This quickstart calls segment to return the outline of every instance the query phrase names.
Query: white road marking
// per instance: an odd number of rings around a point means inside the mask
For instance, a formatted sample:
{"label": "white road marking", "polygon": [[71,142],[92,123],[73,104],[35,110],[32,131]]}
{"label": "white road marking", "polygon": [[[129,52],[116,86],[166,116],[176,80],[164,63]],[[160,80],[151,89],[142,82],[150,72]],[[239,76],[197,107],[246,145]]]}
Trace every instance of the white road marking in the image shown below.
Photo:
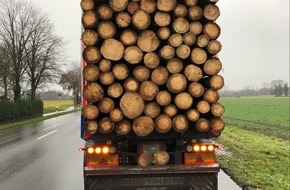
{"label": "white road marking", "polygon": [[51,132],[37,138],[37,140],[39,140],[54,133],[58,131],[59,130],[55,130]]}

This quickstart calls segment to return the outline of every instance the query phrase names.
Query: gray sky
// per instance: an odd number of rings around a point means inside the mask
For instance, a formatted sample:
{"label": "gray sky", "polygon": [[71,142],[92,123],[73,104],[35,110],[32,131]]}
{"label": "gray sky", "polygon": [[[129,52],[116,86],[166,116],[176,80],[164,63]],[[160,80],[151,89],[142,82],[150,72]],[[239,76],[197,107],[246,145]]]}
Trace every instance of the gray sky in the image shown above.
{"label": "gray sky", "polygon": [[[238,90],[250,85],[258,87],[264,82],[271,82],[272,80],[281,79],[289,83],[289,0],[221,0],[216,4],[220,7],[221,15],[217,21],[221,28],[221,36],[217,39],[222,42],[223,47],[219,57],[223,64],[223,70],[220,74],[225,77],[226,85],[231,89]],[[81,60],[80,40],[81,30],[81,10],[79,4],[80,0],[32,0],[37,6],[42,8],[48,14],[55,25],[57,34],[64,37],[66,41],[70,43],[67,46],[67,54],[71,60]]]}

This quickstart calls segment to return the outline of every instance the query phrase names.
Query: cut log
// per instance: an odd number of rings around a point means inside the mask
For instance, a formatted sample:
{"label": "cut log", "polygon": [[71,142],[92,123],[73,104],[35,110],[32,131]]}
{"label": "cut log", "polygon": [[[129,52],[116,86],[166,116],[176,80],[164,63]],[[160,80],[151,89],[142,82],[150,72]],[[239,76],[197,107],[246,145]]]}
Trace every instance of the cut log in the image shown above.
{"label": "cut log", "polygon": [[201,118],[196,122],[195,127],[196,129],[201,132],[205,132],[209,131],[210,127],[210,123],[207,119],[203,118]]}
{"label": "cut log", "polygon": [[116,123],[121,121],[122,120],[124,115],[123,114],[121,109],[117,108],[113,109],[110,113],[110,118],[113,122],[117,122]]}
{"label": "cut log", "polygon": [[170,117],[172,117],[176,115],[178,111],[177,107],[175,105],[171,104],[167,106],[163,109],[164,113]]}
{"label": "cut log", "polygon": [[111,19],[113,15],[113,11],[111,7],[107,4],[100,4],[102,5],[98,6],[96,11],[97,13],[98,18],[103,20],[107,20]]}
{"label": "cut log", "polygon": [[131,14],[133,14],[138,10],[140,9],[140,6],[138,2],[130,2],[127,7],[127,11]]}
{"label": "cut log", "polygon": [[214,4],[207,4],[209,5],[205,6],[204,11],[204,17],[209,20],[211,21],[215,21],[220,15],[220,12],[218,6],[217,6]]}
{"label": "cut log", "polygon": [[201,97],[204,93],[204,88],[200,83],[196,82],[192,82],[189,86],[189,93],[193,96],[191,97],[197,98]]}
{"label": "cut log", "polygon": [[112,69],[112,72],[115,78],[119,80],[123,80],[127,78],[129,74],[129,70],[127,66],[125,64],[119,63],[120,64],[116,64]]}
{"label": "cut log", "polygon": [[142,32],[137,41],[138,46],[142,51],[147,52],[152,52],[156,50],[159,46],[159,42],[160,44],[158,37],[153,31],[149,30],[146,30]]}
{"label": "cut log", "polygon": [[194,21],[200,20],[203,15],[203,11],[201,7],[197,6],[192,6],[194,7],[190,7],[188,11],[188,14],[189,18],[193,20]]}
{"label": "cut log", "polygon": [[144,109],[144,102],[141,96],[137,93],[126,92],[122,97],[120,101],[120,108],[122,109],[123,113],[126,117],[130,119],[134,119],[142,114],[142,113]]}
{"label": "cut log", "polygon": [[175,32],[178,33],[182,34],[186,33],[189,29],[189,23],[185,18],[179,17],[180,18],[176,18],[173,22],[172,26]]}
{"label": "cut log", "polygon": [[134,118],[133,125],[133,130],[137,136],[144,137],[148,136],[149,134],[153,132],[154,128],[154,123],[151,117],[145,116],[141,116],[135,119]]}
{"label": "cut log", "polygon": [[167,69],[165,68],[167,67],[158,66],[160,67],[155,68],[152,73],[151,76],[151,80],[158,85],[162,85],[165,84],[169,77],[169,73]]}
{"label": "cut log", "polygon": [[170,36],[169,40],[169,44],[174,47],[178,47],[182,44],[183,40],[183,39],[181,34],[174,34]]}
{"label": "cut log", "polygon": [[115,127],[115,123],[110,119],[111,118],[105,117],[101,119],[99,123],[98,130],[99,128],[100,133],[105,134],[111,133],[114,129]]}
{"label": "cut log", "polygon": [[131,78],[126,79],[124,83],[124,87],[125,91],[130,92],[137,92],[139,88],[139,84],[137,80],[135,78],[129,77]]}
{"label": "cut log", "polygon": [[130,46],[125,49],[124,59],[131,64],[135,64],[140,63],[143,58],[143,53],[141,49],[137,46]]}
{"label": "cut log", "polygon": [[99,67],[100,71],[105,72],[110,70],[111,68],[111,61],[107,59],[102,59],[99,63]]}
{"label": "cut log", "polygon": [[210,106],[208,102],[206,101],[199,101],[196,106],[196,108],[198,111],[199,112],[202,114],[208,113],[209,112],[211,107]]}
{"label": "cut log", "polygon": [[174,9],[173,14],[174,12],[175,17],[185,17],[187,14],[187,7],[186,6],[182,4],[178,4]]}
{"label": "cut log", "polygon": [[150,71],[148,67],[144,66],[139,66],[135,68],[134,68],[133,72],[133,76],[140,82],[143,82],[149,79],[150,77]]}
{"label": "cut log", "polygon": [[159,88],[158,87],[154,82],[150,81],[145,81],[140,85],[139,92],[140,96],[146,101],[150,101],[154,99],[159,91]]}
{"label": "cut log", "polygon": [[113,110],[115,105],[114,106],[114,101],[110,98],[103,98],[98,104],[98,108],[100,112],[105,113],[109,113]]}
{"label": "cut log", "polygon": [[220,29],[219,25],[218,25],[214,22],[208,22],[204,25],[203,29],[203,33],[209,37],[209,39],[213,40],[217,39],[220,35]]}
{"label": "cut log", "polygon": [[188,128],[189,127],[188,125],[188,121],[184,115],[178,115],[174,117],[173,120],[172,124],[173,124],[172,126],[174,130],[180,133],[184,133]]}
{"label": "cut log", "polygon": [[198,47],[204,48],[205,47],[209,44],[209,39],[207,35],[200,35],[199,37],[198,35],[197,42]]}
{"label": "cut log", "polygon": [[205,63],[206,59],[207,61],[207,56],[206,51],[202,50],[204,49],[198,48],[194,48],[191,53],[191,59],[193,62],[194,63],[200,65],[204,63]]}
{"label": "cut log", "polygon": [[208,45],[207,48],[208,52],[213,55],[215,55],[219,53],[221,51],[222,47],[221,43],[219,41],[215,40],[211,40]]}
{"label": "cut log", "polygon": [[175,7],[177,2],[175,1],[177,0],[157,0],[157,8],[162,11],[168,12],[173,10]]}
{"label": "cut log", "polygon": [[107,92],[108,90],[108,95],[113,98],[119,98],[123,93],[123,89],[122,85],[118,83],[113,83],[115,84],[112,84],[109,86]]}
{"label": "cut log", "polygon": [[120,27],[124,28],[129,26],[131,23],[131,16],[126,12],[121,12],[117,14],[116,19],[116,24]]}
{"label": "cut log", "polygon": [[196,5],[198,0],[185,0],[186,5],[192,7],[190,6],[195,6]]}
{"label": "cut log", "polygon": [[95,82],[90,82],[92,83],[88,83],[84,88],[83,91],[83,95],[85,99],[89,102],[97,102],[101,100],[104,96],[104,92],[103,88],[99,84]]}
{"label": "cut log", "polygon": [[152,13],[155,12],[155,11],[157,7],[156,1],[154,0],[141,0],[140,4],[140,8],[148,12],[148,13]]}
{"label": "cut log", "polygon": [[200,117],[200,113],[195,109],[189,109],[186,113],[186,115],[187,119],[191,122],[196,122]]}
{"label": "cut log", "polygon": [[219,59],[215,57],[208,59],[204,64],[203,70],[206,74],[210,76],[215,75],[217,75],[220,71],[222,69],[222,65]]}
{"label": "cut log", "polygon": [[166,115],[162,114],[163,115],[160,115],[156,118],[154,122],[155,126],[155,130],[160,133],[165,133],[169,132],[172,126],[172,121],[170,117]]}
{"label": "cut log", "polygon": [[87,65],[83,68],[83,78],[87,81],[92,82],[97,80],[100,74],[99,66],[98,68],[97,66],[92,64],[89,64]]}
{"label": "cut log", "polygon": [[138,166],[145,167],[150,166],[153,161],[153,153],[149,154],[150,153],[142,153],[138,156],[137,161]]}
{"label": "cut log", "polygon": [[192,32],[188,32],[183,35],[183,40],[184,44],[188,46],[192,46],[196,41],[196,35]]}
{"label": "cut log", "polygon": [[218,102],[217,102],[211,105],[211,113],[215,116],[219,117],[223,115],[225,111],[225,109],[223,105]]}
{"label": "cut log", "polygon": [[82,42],[85,43],[83,44],[87,46],[91,46],[95,45],[98,41],[98,37],[99,37],[98,33],[93,30],[88,29],[86,30],[82,33]]}
{"label": "cut log", "polygon": [[186,110],[190,108],[191,107],[193,103],[193,99],[191,95],[190,94],[186,92],[181,92],[183,93],[178,94],[175,98],[174,100],[175,104],[178,108],[182,110]]}
{"label": "cut log", "polygon": [[83,13],[82,18],[82,23],[85,29],[90,29],[95,28],[98,22],[98,20],[96,12],[92,11],[87,11]]}
{"label": "cut log", "polygon": [[188,81],[191,81],[196,82],[200,80],[203,76],[202,70],[198,67],[192,64],[188,65],[187,65],[184,71],[184,74]]}
{"label": "cut log", "polygon": [[218,118],[215,118],[210,120],[211,132],[214,133],[218,133],[222,131],[225,127],[225,123],[222,119]]}
{"label": "cut log", "polygon": [[121,122],[117,123],[116,128],[116,133],[121,136],[124,136],[130,133],[131,129],[131,122],[130,122],[127,120],[122,120]]}
{"label": "cut log", "polygon": [[116,33],[116,28],[114,24],[112,22],[108,21],[103,21],[98,24],[98,34],[104,39],[112,38]]}
{"label": "cut log", "polygon": [[190,47],[184,44],[183,44],[177,48],[176,51],[176,55],[181,59],[185,59],[189,57],[191,52]]}
{"label": "cut log", "polygon": [[104,85],[111,85],[114,81],[115,79],[113,73],[110,71],[106,71],[108,72],[101,72],[101,73],[99,77],[99,81]]}
{"label": "cut log", "polygon": [[173,58],[175,55],[175,49],[170,45],[166,45],[162,47],[160,51],[160,56],[163,58],[168,60]]}
{"label": "cut log", "polygon": [[206,87],[211,88],[215,90],[219,90],[222,89],[223,85],[224,87],[224,78],[222,76],[218,75],[214,75],[210,77],[209,76],[206,80],[205,78],[205,83]]}
{"label": "cut log", "polygon": [[97,122],[96,122],[92,120],[88,120],[85,124],[85,130],[87,133],[92,135],[93,134],[97,132],[98,126]]}
{"label": "cut log", "polygon": [[105,58],[110,60],[117,61],[123,58],[124,50],[124,45],[119,41],[112,38],[108,39],[106,39],[103,43],[101,47],[101,53]]}
{"label": "cut log", "polygon": [[199,35],[202,31],[203,27],[201,23],[198,21],[194,21],[195,22],[191,22],[189,25],[189,31],[195,34],[195,35]]}
{"label": "cut log", "polygon": [[114,11],[120,12],[121,11],[125,10],[129,2],[129,0],[109,0],[110,5]]}
{"label": "cut log", "polygon": [[174,59],[170,59],[167,64],[167,68],[169,72],[173,74],[180,73],[182,71],[183,67],[183,62],[178,58],[172,58]]}
{"label": "cut log", "polygon": [[153,118],[157,117],[160,113],[161,111],[160,107],[157,103],[153,102],[149,102],[151,103],[146,104],[144,111],[145,115],[150,117]]}
{"label": "cut log", "polygon": [[206,89],[203,96],[204,100],[208,102],[209,103],[214,103],[218,102],[219,98],[220,98],[219,94],[217,90],[210,89]]}
{"label": "cut log", "polygon": [[153,52],[148,52],[150,53],[146,53],[144,57],[144,62],[145,66],[146,66],[151,69],[153,69],[157,67],[158,67],[159,63],[160,65],[160,60],[158,55],[157,54]]}
{"label": "cut log", "polygon": [[99,62],[101,58],[101,54],[99,49],[93,46],[89,46],[85,48],[83,52],[83,58],[87,63],[94,64]]}
{"label": "cut log", "polygon": [[82,0],[80,4],[81,7],[83,11],[86,11],[93,10],[95,6],[94,5],[94,0]]}
{"label": "cut log", "polygon": [[128,30],[123,31],[120,36],[120,40],[124,45],[129,46],[134,45],[137,41],[137,36],[136,32],[130,29],[126,29]]}
{"label": "cut log", "polygon": [[156,99],[157,103],[161,106],[165,106],[169,105],[171,101],[171,97],[170,93],[169,93],[166,91],[161,91],[157,94]]}
{"label": "cut log", "polygon": [[156,13],[155,12],[154,20],[157,25],[161,27],[168,26],[170,24],[171,20],[170,14],[165,12],[160,12],[160,11]]}
{"label": "cut log", "polygon": [[171,33],[169,28],[165,27],[160,27],[157,32],[158,36],[161,40],[165,40],[169,39]]}
{"label": "cut log", "polygon": [[144,29],[148,28],[151,23],[151,19],[149,13],[142,9],[140,9],[136,11],[132,16],[132,22],[135,27],[141,30],[146,30]]}
{"label": "cut log", "polygon": [[174,74],[170,76],[166,84],[167,87],[170,92],[175,93],[179,93],[183,91],[187,86],[187,81],[185,77],[181,74]]}
{"label": "cut log", "polygon": [[93,120],[97,118],[99,114],[99,110],[98,110],[97,106],[90,104],[92,105],[87,105],[83,107],[82,113],[85,118],[91,120]]}
{"label": "cut log", "polygon": [[166,165],[169,161],[169,157],[170,158],[168,153],[165,151],[160,151],[158,152],[153,154],[154,156],[153,155],[153,159],[152,163],[156,165],[162,166]]}

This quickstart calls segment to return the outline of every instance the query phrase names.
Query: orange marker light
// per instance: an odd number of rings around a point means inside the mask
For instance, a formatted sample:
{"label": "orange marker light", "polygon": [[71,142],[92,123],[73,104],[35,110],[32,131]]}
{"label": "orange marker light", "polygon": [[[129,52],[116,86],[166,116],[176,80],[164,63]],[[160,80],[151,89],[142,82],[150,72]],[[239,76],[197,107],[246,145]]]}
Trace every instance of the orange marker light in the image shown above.
{"label": "orange marker light", "polygon": [[200,150],[200,146],[198,145],[194,145],[194,148],[193,148],[195,152],[201,151]]}
{"label": "orange marker light", "polygon": [[208,148],[209,151],[213,151],[214,150],[214,146],[213,145],[209,145]]}
{"label": "orange marker light", "polygon": [[100,154],[102,151],[103,150],[99,147],[98,146],[95,150],[96,154]]}
{"label": "orange marker light", "polygon": [[108,154],[109,152],[109,148],[107,147],[103,147],[102,151],[104,155],[105,154]]}
{"label": "orange marker light", "polygon": [[205,152],[207,149],[208,148],[204,145],[201,146],[201,151]]}
{"label": "orange marker light", "polygon": [[94,152],[94,148],[91,147],[87,149],[87,151],[89,154],[93,154]]}

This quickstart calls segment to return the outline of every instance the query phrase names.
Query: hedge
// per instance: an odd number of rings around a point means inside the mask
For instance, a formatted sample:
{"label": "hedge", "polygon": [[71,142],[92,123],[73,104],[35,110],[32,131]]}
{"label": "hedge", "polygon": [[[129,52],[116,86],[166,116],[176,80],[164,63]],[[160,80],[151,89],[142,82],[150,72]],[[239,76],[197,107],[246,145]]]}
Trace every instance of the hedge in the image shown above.
{"label": "hedge", "polygon": [[0,123],[5,123],[13,121],[18,121],[20,120],[34,118],[32,117],[42,116],[43,112],[43,102],[40,100],[22,100],[18,101],[14,101],[16,102],[10,101],[0,101]]}

